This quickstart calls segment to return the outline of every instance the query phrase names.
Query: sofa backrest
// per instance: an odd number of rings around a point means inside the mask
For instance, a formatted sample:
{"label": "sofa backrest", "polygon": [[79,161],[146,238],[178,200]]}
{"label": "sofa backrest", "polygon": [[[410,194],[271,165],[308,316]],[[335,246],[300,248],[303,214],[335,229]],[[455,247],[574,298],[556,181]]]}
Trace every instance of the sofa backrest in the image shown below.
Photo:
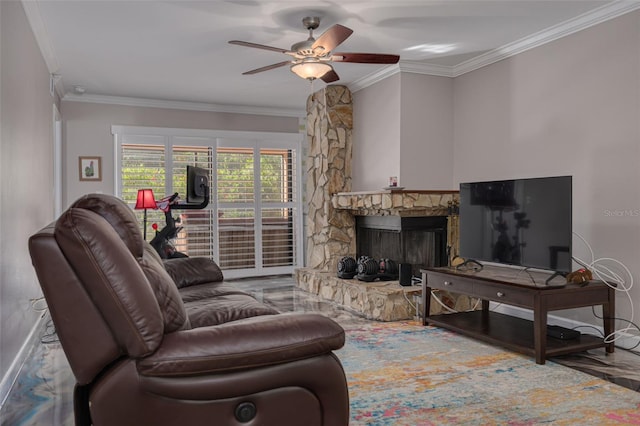
{"label": "sofa backrest", "polygon": [[87,194],[72,204],[70,208],[80,208],[92,211],[106,220],[114,229],[131,253],[136,259],[150,283],[162,312],[166,333],[191,327],[183,303],[174,281],[166,271],[161,258],[149,243],[143,240],[138,221],[132,209],[123,201],[115,196],[104,194]]}
{"label": "sofa backrest", "polygon": [[143,357],[153,352],[161,342],[164,332],[163,317],[153,291],[137,260],[127,248],[112,226],[102,217],[92,211],[79,208],[70,208],[60,216],[55,226],[55,238],[66,259],[82,283],[85,290],[111,330],[123,354],[132,357]]}

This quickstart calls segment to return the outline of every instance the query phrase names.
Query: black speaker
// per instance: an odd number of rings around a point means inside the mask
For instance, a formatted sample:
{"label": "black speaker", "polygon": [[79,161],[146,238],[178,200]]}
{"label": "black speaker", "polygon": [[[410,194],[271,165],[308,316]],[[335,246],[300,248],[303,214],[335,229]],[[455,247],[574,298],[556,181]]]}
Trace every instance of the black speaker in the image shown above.
{"label": "black speaker", "polygon": [[412,284],[412,264],[403,263],[399,265],[399,281],[400,285],[405,286],[411,286]]}

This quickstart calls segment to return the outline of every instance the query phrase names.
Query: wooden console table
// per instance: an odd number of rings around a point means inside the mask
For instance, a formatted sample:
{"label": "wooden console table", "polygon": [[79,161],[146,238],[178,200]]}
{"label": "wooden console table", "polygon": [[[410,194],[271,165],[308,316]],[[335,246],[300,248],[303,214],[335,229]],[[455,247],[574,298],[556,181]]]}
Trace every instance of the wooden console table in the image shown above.
{"label": "wooden console table", "polygon": [[[578,338],[570,340],[561,340],[546,336],[548,311],[602,305],[604,331],[606,336],[614,331],[615,297],[615,290],[600,281],[592,281],[582,286],[574,284],[560,285],[545,285],[546,274],[535,272],[522,272],[512,269],[486,265],[481,271],[469,270],[457,270],[448,267],[422,269],[423,325],[432,324],[521,353],[534,356],[537,364],[544,364],[546,357],[571,353],[605,346],[607,353],[613,353],[614,343],[605,343],[603,338],[582,333]],[[482,299],[482,310],[429,316],[431,293],[434,289],[446,290],[453,293],[464,294]],[[497,302],[533,310],[533,322],[512,316],[489,311],[489,301]]]}

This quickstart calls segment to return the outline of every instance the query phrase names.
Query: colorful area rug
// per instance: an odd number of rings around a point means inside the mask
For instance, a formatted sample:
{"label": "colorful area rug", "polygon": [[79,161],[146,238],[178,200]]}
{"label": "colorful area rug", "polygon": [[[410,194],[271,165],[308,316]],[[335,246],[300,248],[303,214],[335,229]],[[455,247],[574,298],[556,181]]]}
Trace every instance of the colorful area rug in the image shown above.
{"label": "colorful area rug", "polygon": [[418,426],[454,424],[475,425],[640,425],[640,393],[636,392],[549,361],[544,365],[539,365],[530,357],[524,356],[482,343],[439,328],[423,326],[414,322],[394,322],[347,326],[347,342],[344,348],[337,352],[346,370],[351,402],[351,425],[405,425]]}

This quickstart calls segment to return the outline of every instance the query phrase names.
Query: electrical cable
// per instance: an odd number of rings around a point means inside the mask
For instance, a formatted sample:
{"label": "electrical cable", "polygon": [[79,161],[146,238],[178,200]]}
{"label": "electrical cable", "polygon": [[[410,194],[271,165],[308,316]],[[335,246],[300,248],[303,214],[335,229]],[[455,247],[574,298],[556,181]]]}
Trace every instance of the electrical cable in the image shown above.
{"label": "electrical cable", "polygon": [[41,339],[41,343],[46,344],[59,342],[59,338],[58,338],[56,330],[52,320],[50,319],[46,322],[45,331]]}
{"label": "electrical cable", "polygon": [[[629,300],[631,315],[629,320],[621,318],[609,318],[607,319],[622,321],[628,323],[626,327],[620,330],[615,330],[604,338],[604,343],[611,343],[615,342],[619,339],[626,337],[623,333],[630,331],[634,327],[640,331],[640,328],[633,321],[635,316],[633,301],[630,294],[630,290],[633,286],[633,276],[627,266],[618,260],[611,257],[595,258],[595,254],[591,246],[582,235],[574,231],[573,234],[577,236],[585,245],[588,249],[591,256],[591,262],[587,262],[573,255],[572,259],[582,266],[593,271],[596,277],[608,286],[616,291],[624,292]],[[607,266],[602,264],[604,262],[612,262],[621,267],[629,278],[629,283],[627,286],[625,279]],[[596,314],[592,306],[592,313],[599,319],[604,319]],[[639,342],[634,348],[640,345]]]}
{"label": "electrical cable", "polygon": [[525,267],[521,269],[520,269],[518,273],[515,278],[517,279],[522,272],[526,272],[533,285],[537,287],[541,285],[540,284],[536,282],[534,277],[533,277],[529,271],[530,267]]}
{"label": "electrical cable", "polygon": [[[30,299],[31,306],[34,311],[39,312],[45,312],[49,309],[47,305],[44,297],[39,297],[41,298]],[[43,302],[44,306],[40,307],[36,305]]]}
{"label": "electrical cable", "polygon": [[435,301],[448,311],[452,313],[457,313],[459,312],[449,307],[443,303],[435,293],[432,289],[431,294]]}
{"label": "electrical cable", "polygon": [[[457,311],[445,305],[435,293],[432,289],[431,294],[435,301],[451,313],[459,313],[459,311]],[[471,312],[477,310],[478,307],[481,301],[480,297],[476,301],[475,305],[468,311],[466,312]]]}
{"label": "electrical cable", "polygon": [[[40,340],[42,344],[54,343],[59,341],[55,327],[51,318],[49,317],[45,324],[45,330]],[[46,314],[47,316],[48,308],[44,297],[38,297],[40,298],[30,299],[31,306],[33,310],[37,312],[41,312],[43,318]],[[38,305],[42,303],[42,306]]]}
{"label": "electrical cable", "polygon": [[[608,319],[616,321],[622,321],[630,324],[628,325],[632,326],[639,331],[640,331],[640,326],[626,319],[617,317],[613,317],[609,318],[606,319]],[[595,308],[596,307],[592,306],[592,312],[595,317],[599,319],[604,320],[604,316],[600,316],[596,313]],[[628,348],[624,348],[631,351],[639,346],[640,346],[640,341],[633,346],[634,347]],[[596,329],[597,329],[601,335],[603,335],[604,338],[604,333],[602,333],[597,327],[589,326]],[[575,328],[582,327],[589,327],[587,326],[579,326]],[[640,355],[640,352],[635,354]],[[633,336],[636,337],[638,336]]]}
{"label": "electrical cable", "polygon": [[406,292],[404,291],[402,292],[405,299],[416,313],[418,313],[418,309],[417,306],[412,303],[409,299]]}

